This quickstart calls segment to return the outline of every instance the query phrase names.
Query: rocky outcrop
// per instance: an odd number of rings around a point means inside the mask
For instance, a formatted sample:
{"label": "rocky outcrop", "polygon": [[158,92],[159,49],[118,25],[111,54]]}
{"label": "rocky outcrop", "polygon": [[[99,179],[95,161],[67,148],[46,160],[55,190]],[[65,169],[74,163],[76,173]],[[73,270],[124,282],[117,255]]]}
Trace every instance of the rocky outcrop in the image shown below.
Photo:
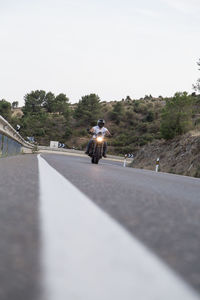
{"label": "rocky outcrop", "polygon": [[200,132],[194,133],[189,133],[183,136],[175,138],[176,139],[165,141],[167,140],[157,140],[150,144],[146,145],[141,149],[137,153],[134,160],[131,164],[132,167],[137,168],[142,168],[151,170],[155,170],[156,162],[157,158],[161,159],[160,160],[160,171],[165,172],[178,174],[196,177],[200,177]]}

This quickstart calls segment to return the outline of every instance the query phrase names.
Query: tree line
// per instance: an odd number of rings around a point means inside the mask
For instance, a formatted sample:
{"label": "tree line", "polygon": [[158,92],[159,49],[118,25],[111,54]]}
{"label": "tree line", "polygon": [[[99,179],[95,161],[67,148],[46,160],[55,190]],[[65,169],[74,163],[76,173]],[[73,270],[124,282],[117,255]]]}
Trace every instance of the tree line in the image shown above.
{"label": "tree line", "polygon": [[[195,92],[189,95],[185,92],[181,93],[176,93],[172,98],[155,98],[150,95],[138,100],[132,99],[128,96],[120,101],[102,102],[99,96],[93,93],[82,97],[78,103],[71,104],[68,97],[63,93],[55,95],[51,92],[46,92],[43,90],[36,90],[26,94],[24,98],[23,116],[12,116],[12,111],[18,107],[18,101],[11,103],[3,99],[0,102],[0,114],[11,123],[15,128],[18,123],[21,127],[21,133],[25,139],[28,136],[34,136],[37,141],[42,144],[48,144],[50,140],[56,140],[71,145],[76,142],[79,148],[83,148],[87,140],[87,135],[86,128],[95,125],[98,118],[104,118],[113,133],[113,137],[110,142],[111,147],[119,153],[133,149],[133,152],[139,147],[155,139],[170,139],[185,133],[189,130],[200,127],[200,119],[198,115],[200,112],[200,80],[199,78],[194,86]],[[197,64],[200,66],[200,59]]]}

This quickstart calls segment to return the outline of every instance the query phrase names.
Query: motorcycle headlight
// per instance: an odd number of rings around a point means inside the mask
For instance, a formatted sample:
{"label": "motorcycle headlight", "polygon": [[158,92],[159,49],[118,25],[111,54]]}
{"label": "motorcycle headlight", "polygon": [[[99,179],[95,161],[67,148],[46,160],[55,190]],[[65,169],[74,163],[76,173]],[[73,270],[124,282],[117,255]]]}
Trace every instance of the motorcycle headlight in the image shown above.
{"label": "motorcycle headlight", "polygon": [[101,137],[97,137],[97,141],[100,142],[104,141],[103,140],[103,138]]}

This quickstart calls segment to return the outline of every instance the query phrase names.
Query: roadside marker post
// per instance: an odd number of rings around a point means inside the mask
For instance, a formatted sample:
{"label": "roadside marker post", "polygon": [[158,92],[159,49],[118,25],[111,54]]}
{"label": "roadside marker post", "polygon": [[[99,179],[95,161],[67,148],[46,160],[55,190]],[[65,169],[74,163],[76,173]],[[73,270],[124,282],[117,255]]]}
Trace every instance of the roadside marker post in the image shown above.
{"label": "roadside marker post", "polygon": [[160,164],[160,160],[161,159],[157,158],[156,165],[156,170],[154,171],[158,172],[159,170]]}
{"label": "roadside marker post", "polygon": [[129,157],[130,160],[131,158],[133,162],[134,158],[134,154],[125,154],[124,157],[123,167],[126,167],[127,163],[128,162],[130,163],[132,161],[128,161],[127,161]]}
{"label": "roadside marker post", "polygon": [[126,167],[127,159],[127,154],[125,154],[124,159],[123,167]]}

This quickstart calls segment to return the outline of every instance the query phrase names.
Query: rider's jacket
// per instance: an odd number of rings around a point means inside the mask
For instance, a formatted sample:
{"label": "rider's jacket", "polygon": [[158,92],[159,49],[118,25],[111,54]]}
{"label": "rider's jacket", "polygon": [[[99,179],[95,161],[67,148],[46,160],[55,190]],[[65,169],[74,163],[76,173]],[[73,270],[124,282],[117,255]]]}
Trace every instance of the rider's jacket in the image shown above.
{"label": "rider's jacket", "polygon": [[93,138],[97,138],[96,137],[99,132],[101,132],[103,136],[104,137],[106,133],[108,130],[108,129],[104,127],[100,128],[99,126],[95,126],[92,128],[94,133]]}

